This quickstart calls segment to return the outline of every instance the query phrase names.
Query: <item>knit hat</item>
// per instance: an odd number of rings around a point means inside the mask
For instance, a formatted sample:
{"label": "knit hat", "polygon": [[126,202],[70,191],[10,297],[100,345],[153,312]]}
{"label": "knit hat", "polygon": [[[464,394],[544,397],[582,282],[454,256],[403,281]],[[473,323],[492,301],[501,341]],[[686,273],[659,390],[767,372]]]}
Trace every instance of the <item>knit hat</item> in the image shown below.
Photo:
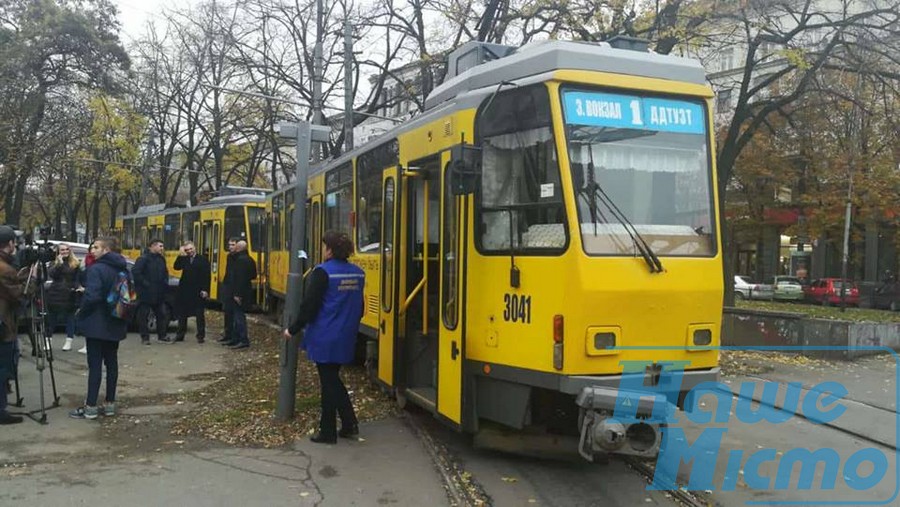
{"label": "knit hat", "polygon": [[10,241],[16,241],[16,234],[13,228],[6,225],[0,225],[0,246],[7,244]]}

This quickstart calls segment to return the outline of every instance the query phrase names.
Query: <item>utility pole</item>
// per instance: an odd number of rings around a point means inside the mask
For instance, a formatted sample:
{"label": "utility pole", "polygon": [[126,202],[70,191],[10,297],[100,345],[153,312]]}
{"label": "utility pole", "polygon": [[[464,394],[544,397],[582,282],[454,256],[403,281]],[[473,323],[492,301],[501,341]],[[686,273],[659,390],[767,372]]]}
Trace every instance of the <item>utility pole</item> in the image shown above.
{"label": "utility pole", "polygon": [[146,153],[142,170],[142,180],[138,208],[143,205],[144,205],[149,187],[149,170],[152,164],[153,150],[155,146],[155,141],[156,131],[151,128],[148,134],[148,138],[146,148]]}
{"label": "utility pole", "polygon": [[[291,241],[289,253],[289,272],[287,280],[287,290],[283,315],[283,329],[287,329],[295,320],[302,297],[302,288],[303,262],[306,258],[306,253],[302,250],[305,237],[306,207],[308,176],[311,146],[313,142],[323,143],[329,140],[330,130],[327,126],[313,125],[307,122],[287,123],[279,125],[279,135],[284,138],[296,138],[296,163],[294,197],[294,211],[291,220]],[[299,335],[293,335],[290,340],[282,340],[282,348],[280,352],[280,378],[275,417],[280,421],[291,420],[295,414],[296,384],[296,374],[300,339]]]}
{"label": "utility pole", "polygon": [[[323,109],[322,86],[324,61],[323,63],[323,38],[324,34],[323,17],[323,0],[317,0],[316,21],[317,32],[316,33],[316,42],[314,48],[314,64],[313,87],[313,95],[312,99],[313,115],[312,123],[316,125],[324,125]],[[316,161],[323,159],[322,153],[320,146],[313,150],[313,159]],[[299,206],[302,201],[295,201]]]}
{"label": "utility pole", "polygon": [[840,312],[846,311],[846,295],[848,280],[849,238],[850,232],[852,208],[853,176],[858,157],[857,153],[861,139],[862,123],[862,114],[858,106],[861,96],[862,76],[860,68],[856,75],[857,80],[851,119],[850,152],[848,186],[845,214],[841,274],[840,303]]}
{"label": "utility pole", "polygon": [[352,33],[352,25],[349,20],[345,20],[344,31],[344,76],[345,90],[344,95],[345,101],[344,125],[345,147],[345,152],[351,151],[354,145],[353,132],[353,92],[352,69],[353,50]]}

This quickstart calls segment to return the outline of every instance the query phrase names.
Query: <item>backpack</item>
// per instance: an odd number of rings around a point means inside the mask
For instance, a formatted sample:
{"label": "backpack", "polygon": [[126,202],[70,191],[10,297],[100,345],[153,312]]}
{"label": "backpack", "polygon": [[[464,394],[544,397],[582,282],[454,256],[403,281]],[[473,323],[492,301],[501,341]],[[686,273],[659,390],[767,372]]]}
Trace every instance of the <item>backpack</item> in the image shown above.
{"label": "backpack", "polygon": [[137,306],[137,296],[130,276],[126,271],[122,271],[117,274],[114,283],[107,297],[107,303],[110,308],[111,315],[118,319],[127,321],[131,320]]}

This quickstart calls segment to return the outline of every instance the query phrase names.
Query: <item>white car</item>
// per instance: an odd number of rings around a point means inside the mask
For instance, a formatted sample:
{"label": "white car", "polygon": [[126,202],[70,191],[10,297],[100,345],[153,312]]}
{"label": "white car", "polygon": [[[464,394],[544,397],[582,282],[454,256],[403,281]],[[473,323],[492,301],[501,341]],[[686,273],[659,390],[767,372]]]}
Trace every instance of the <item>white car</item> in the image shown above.
{"label": "white car", "polygon": [[774,289],[773,285],[753,283],[748,276],[734,275],[734,289],[736,298],[741,299],[757,299],[770,300],[774,298]]}

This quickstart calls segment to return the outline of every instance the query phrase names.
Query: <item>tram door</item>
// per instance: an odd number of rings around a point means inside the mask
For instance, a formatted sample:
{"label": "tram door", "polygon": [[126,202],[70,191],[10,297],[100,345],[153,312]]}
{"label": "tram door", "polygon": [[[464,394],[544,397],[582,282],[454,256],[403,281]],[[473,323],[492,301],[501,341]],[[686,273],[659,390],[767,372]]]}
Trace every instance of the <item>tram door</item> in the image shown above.
{"label": "tram door", "polygon": [[438,156],[427,159],[411,162],[406,174],[404,191],[406,207],[403,211],[403,247],[402,287],[401,296],[397,301],[400,305],[402,333],[401,355],[403,363],[402,382],[408,398],[415,398],[418,403],[435,411],[438,400],[440,304],[439,298],[440,222],[440,162]]}
{"label": "tram door", "polygon": [[[443,176],[434,181],[434,186],[441,189],[440,226],[440,250],[434,254],[440,258],[440,287],[439,308],[436,324],[439,328],[438,383],[437,411],[451,421],[458,425],[462,424],[462,374],[464,335],[461,310],[463,289],[461,281],[464,275],[463,269],[464,245],[464,210],[466,201],[465,197],[453,195],[450,182],[451,172],[448,167],[450,160],[449,152],[444,152],[441,164],[445,168]],[[436,175],[440,176],[440,171],[436,171]]]}
{"label": "tram door", "polygon": [[397,381],[395,374],[397,367],[399,337],[397,321],[399,312],[397,298],[399,283],[399,247],[400,243],[399,224],[401,197],[398,184],[399,174],[397,166],[384,171],[382,189],[383,193],[382,234],[380,245],[380,314],[378,348],[378,378],[386,384],[395,386]]}
{"label": "tram door", "polygon": [[219,259],[222,245],[221,232],[221,224],[219,220],[204,220],[201,225],[202,231],[202,253],[207,259],[210,264],[211,272],[210,298],[215,300],[218,295],[218,285],[221,279],[222,274],[219,273]]}

